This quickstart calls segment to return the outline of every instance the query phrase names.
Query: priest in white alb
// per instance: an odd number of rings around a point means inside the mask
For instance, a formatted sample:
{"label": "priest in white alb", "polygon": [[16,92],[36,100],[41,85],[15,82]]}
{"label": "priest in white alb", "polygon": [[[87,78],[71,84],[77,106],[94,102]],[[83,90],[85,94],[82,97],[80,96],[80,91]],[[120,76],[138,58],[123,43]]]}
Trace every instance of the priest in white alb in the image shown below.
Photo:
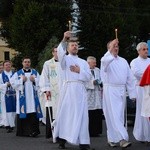
{"label": "priest in white alb", "polygon": [[119,45],[118,38],[114,40],[109,42],[107,46],[108,46],[108,50],[102,58],[101,61],[101,77],[103,84],[103,110],[106,122],[107,128],[107,134],[108,144],[113,147],[117,146],[118,142],[120,145],[120,147],[124,148],[130,146],[132,142],[129,142],[129,138],[126,127],[124,126],[125,124],[125,120],[124,115],[125,117],[126,97],[126,91],[127,89],[130,99],[135,100],[136,96],[135,87],[133,79],[133,75],[129,66],[128,62],[123,58],[119,56],[118,55],[119,49]]}
{"label": "priest in white alb", "polygon": [[18,71],[14,74],[10,80],[10,82],[12,86],[16,91],[17,101],[17,106],[16,110],[17,116],[17,125],[16,136],[25,136],[36,137],[40,134],[39,125],[39,118],[42,118],[42,114],[38,96],[39,82],[39,74],[35,69],[31,69],[31,61],[29,57],[24,57],[22,61],[23,68]]}
{"label": "priest in white alb", "polygon": [[137,46],[136,48],[138,53],[139,54],[137,58],[133,59],[130,64],[132,70],[135,78],[136,86],[137,97],[136,104],[136,114],[135,121],[134,125],[133,134],[136,140],[143,142],[150,142],[150,123],[149,119],[142,116],[141,117],[141,112],[143,101],[144,96],[145,98],[144,91],[144,87],[141,87],[139,84],[144,72],[150,63],[150,58],[148,58],[148,47],[147,43],[143,42],[140,42]]}
{"label": "priest in white alb", "polygon": [[[57,109],[59,97],[60,89],[62,85],[61,79],[63,75],[62,76],[62,72],[59,61],[58,62],[57,50],[57,46],[53,47],[52,52],[53,57],[49,60],[44,63],[42,71],[40,78],[39,87],[40,85],[40,90],[42,93],[44,102],[41,103],[45,103],[47,107],[42,109],[46,109],[46,138],[48,138],[52,137],[51,124],[53,122],[49,122],[56,118]],[[49,105],[49,106],[47,105],[48,103]],[[51,119],[48,118],[51,117]]]}
{"label": "priest in white alb", "polygon": [[[62,41],[59,45],[57,49],[58,53],[58,59],[61,65],[61,67],[65,74],[64,78],[64,82],[60,95],[60,100],[57,117],[56,118],[56,123],[54,129],[54,137],[59,139],[59,148],[61,149],[65,149],[65,145],[66,141],[72,144],[74,144],[79,145],[81,150],[89,150],[90,141],[88,127],[88,113],[87,96],[87,92],[85,86],[86,82],[90,81],[92,77],[92,76],[88,63],[84,60],[80,58],[77,56],[78,50],[78,43],[75,41],[67,41],[71,36],[71,35],[70,31],[64,32],[64,36]],[[67,50],[69,54],[67,56],[66,54],[66,50]]]}
{"label": "priest in white alb", "polygon": [[13,89],[11,84],[10,83],[10,78],[12,77],[13,73],[13,71],[11,69],[11,62],[8,60],[7,60],[3,62],[3,65],[4,69],[2,73],[0,75],[0,82],[1,98],[1,106],[2,116],[2,120],[1,124],[5,126],[7,131],[7,133],[8,133],[12,132],[14,127],[15,127],[15,123],[16,109],[16,93],[14,89]]}

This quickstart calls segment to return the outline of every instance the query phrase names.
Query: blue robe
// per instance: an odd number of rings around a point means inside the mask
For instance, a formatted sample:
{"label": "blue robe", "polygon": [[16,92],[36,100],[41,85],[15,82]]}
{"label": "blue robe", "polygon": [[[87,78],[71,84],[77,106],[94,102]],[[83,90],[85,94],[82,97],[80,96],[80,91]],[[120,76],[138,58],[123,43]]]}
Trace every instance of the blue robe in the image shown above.
{"label": "blue robe", "polygon": [[[6,112],[16,112],[16,93],[14,89],[13,90],[12,86],[8,86],[10,87],[7,87],[5,95],[5,100],[6,108]],[[9,78],[8,77],[4,72],[3,70],[2,74],[2,78],[4,83],[9,82]],[[13,73],[12,74],[13,76]]]}
{"label": "blue robe", "polygon": [[[26,100],[25,91],[25,87],[23,92],[19,91],[19,95],[20,109],[20,118],[26,118],[27,113],[26,112]],[[38,95],[37,92],[34,87],[34,82],[33,84],[33,90],[35,103],[35,107],[37,116],[37,118],[41,118],[43,117],[40,104],[39,101]],[[25,75],[22,69],[17,72],[18,76],[19,79],[20,77],[20,75]],[[31,75],[33,75],[37,76],[37,71],[32,69],[32,71]]]}

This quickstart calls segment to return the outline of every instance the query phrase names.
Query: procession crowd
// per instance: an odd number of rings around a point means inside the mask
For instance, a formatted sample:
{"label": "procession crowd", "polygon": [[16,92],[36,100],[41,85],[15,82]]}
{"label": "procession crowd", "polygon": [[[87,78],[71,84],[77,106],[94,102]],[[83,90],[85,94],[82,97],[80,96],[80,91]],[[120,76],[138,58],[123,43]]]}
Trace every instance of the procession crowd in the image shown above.
{"label": "procession crowd", "polygon": [[150,58],[148,58],[148,46],[146,42],[141,42],[136,46],[138,57],[132,60],[130,64],[122,57],[118,56],[119,50],[119,40],[115,39],[107,43],[107,50],[103,57],[100,60],[100,68],[97,67],[97,59],[93,56],[88,56],[86,61],[78,57],[78,42],[71,38],[72,35],[70,31],[66,31],[61,42],[57,45],[53,47],[52,52],[53,57],[44,63],[42,71],[40,75],[35,69],[31,67],[31,59],[27,56],[22,59],[22,69],[15,71],[12,70],[12,62],[6,59],[0,66],[0,127],[5,129],[7,133],[14,132],[14,128],[16,128],[16,136],[36,137],[40,134],[39,121],[46,125],[46,138],[53,138],[53,142],[58,144],[58,149],[66,149],[66,142],[75,145],[79,145],[79,150],[90,150],[95,149],[90,147],[90,137],[96,137],[103,133],[102,119],[104,114],[107,130],[107,142],[109,146],[114,147],[120,146],[121,148],[125,148],[131,146],[127,130],[126,109],[126,100],[127,94],[133,103],[136,103],[136,116],[133,130],[133,134],[136,140],[145,143],[150,142],[150,93],[149,95],[150,87]]}

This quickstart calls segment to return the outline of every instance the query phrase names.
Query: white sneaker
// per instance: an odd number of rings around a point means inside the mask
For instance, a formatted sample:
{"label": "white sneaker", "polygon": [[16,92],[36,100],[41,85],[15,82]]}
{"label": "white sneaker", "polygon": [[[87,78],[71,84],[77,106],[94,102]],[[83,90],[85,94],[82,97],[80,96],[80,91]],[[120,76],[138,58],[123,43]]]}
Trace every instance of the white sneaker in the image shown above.
{"label": "white sneaker", "polygon": [[117,147],[117,143],[112,142],[108,142],[108,145],[111,147]]}
{"label": "white sneaker", "polygon": [[120,147],[125,148],[131,146],[132,143],[125,140],[121,140],[120,143]]}

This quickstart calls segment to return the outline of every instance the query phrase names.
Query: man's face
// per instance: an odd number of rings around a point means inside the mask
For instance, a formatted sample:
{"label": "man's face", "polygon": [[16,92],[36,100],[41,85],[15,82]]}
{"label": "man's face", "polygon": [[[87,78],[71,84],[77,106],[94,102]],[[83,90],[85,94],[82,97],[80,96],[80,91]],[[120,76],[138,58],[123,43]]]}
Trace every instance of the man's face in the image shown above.
{"label": "man's face", "polygon": [[57,52],[57,48],[54,48],[54,51],[52,53],[53,57],[57,60],[58,59]]}
{"label": "man's face", "polygon": [[31,65],[31,60],[29,59],[24,59],[22,63],[24,69],[29,69]]}
{"label": "man's face", "polygon": [[110,52],[111,52],[116,58],[119,52],[119,41],[116,39],[114,39],[114,40],[110,42],[107,46],[108,47]]}
{"label": "man's face", "polygon": [[90,67],[90,69],[94,69],[96,66],[96,60],[90,60],[88,63]]}
{"label": "man's face", "polygon": [[145,58],[149,57],[148,56],[148,47],[145,45],[144,44],[138,52],[140,57]]}
{"label": "man's face", "polygon": [[119,49],[119,45],[117,44],[115,44],[112,51],[114,56],[116,57],[118,55]]}
{"label": "man's face", "polygon": [[3,66],[3,69],[8,72],[11,70],[11,63],[9,62],[5,62]]}
{"label": "man's face", "polygon": [[78,51],[78,46],[77,42],[70,42],[68,45],[68,52],[73,55],[77,55]]}

